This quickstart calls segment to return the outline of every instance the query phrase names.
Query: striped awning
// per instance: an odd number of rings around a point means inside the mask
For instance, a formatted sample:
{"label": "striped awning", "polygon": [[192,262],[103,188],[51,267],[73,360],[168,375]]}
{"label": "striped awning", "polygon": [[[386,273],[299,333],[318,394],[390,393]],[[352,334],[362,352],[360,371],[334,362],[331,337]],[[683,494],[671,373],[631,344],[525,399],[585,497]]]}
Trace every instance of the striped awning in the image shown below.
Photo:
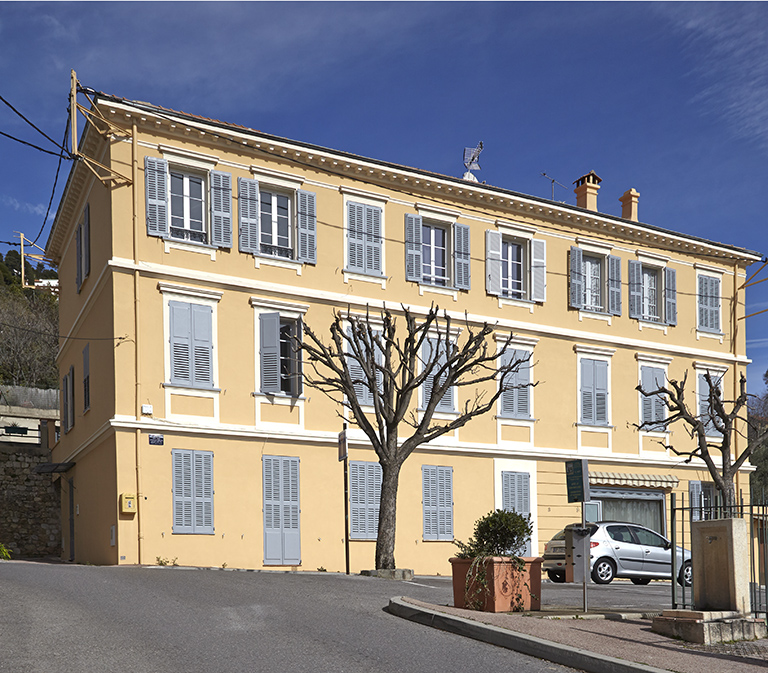
{"label": "striped awning", "polygon": [[634,474],[594,471],[590,471],[589,476],[590,486],[604,485],[609,486],[622,486],[638,488],[646,488],[669,489],[675,488],[679,484],[679,479],[672,475]]}

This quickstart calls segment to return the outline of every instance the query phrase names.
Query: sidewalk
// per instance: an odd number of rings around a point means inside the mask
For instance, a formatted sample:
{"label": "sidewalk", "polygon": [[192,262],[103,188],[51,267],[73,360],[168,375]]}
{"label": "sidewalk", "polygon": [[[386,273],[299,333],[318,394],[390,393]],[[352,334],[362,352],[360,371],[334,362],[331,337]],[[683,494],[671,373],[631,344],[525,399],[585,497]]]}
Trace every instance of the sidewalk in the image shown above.
{"label": "sidewalk", "polygon": [[591,673],[658,673],[672,671],[679,673],[700,673],[704,671],[723,671],[729,673],[753,673],[768,668],[768,644],[766,640],[709,646],[698,645],[661,636],[651,631],[651,621],[638,614],[610,613],[606,614],[590,613],[586,618],[571,614],[544,612],[522,614],[486,613],[430,604],[406,597],[390,599],[389,612],[422,624],[500,646]]}

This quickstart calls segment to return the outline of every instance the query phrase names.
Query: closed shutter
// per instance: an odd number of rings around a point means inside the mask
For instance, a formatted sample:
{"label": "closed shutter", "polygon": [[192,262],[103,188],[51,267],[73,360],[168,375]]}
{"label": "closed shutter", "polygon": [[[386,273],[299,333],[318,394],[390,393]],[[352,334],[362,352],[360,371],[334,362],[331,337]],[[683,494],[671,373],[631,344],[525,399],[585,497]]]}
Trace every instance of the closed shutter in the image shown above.
{"label": "closed shutter", "polygon": [[608,363],[600,360],[594,360],[583,358],[581,362],[581,389],[582,411],[582,423],[594,425],[600,425],[608,423]]}
{"label": "closed shutter", "polygon": [[583,257],[581,249],[575,246],[570,247],[569,264],[569,276],[570,280],[569,301],[569,307],[579,309],[583,308],[584,298]]}
{"label": "closed shutter", "polygon": [[546,241],[537,239],[531,241],[532,260],[531,271],[531,300],[535,302],[544,302],[546,299]]}
{"label": "closed shutter", "polygon": [[90,273],[90,210],[89,203],[85,205],[84,215],[82,231],[82,280],[88,277]]}
{"label": "closed shutter", "polygon": [[83,350],[83,406],[84,410],[88,410],[90,406],[90,396],[89,363],[89,344],[87,344]]}
{"label": "closed shutter", "polygon": [[223,172],[211,171],[210,175],[211,185],[211,243],[216,246],[226,248],[232,248],[232,209],[231,174]]}
{"label": "closed shutter", "polygon": [[213,517],[213,456],[212,452],[194,451],[194,458],[194,532],[198,534],[213,534],[214,530]]}
{"label": "closed shutter", "polygon": [[197,386],[213,386],[213,346],[212,323],[212,308],[208,306],[191,304],[193,358],[193,383]]}
{"label": "closed shutter", "polygon": [[[651,397],[643,396],[641,401],[642,407],[642,417],[641,422],[646,423],[657,423],[665,419],[665,405],[663,399],[659,394]],[[663,368],[649,367],[641,367],[641,383],[643,390],[647,392],[658,389],[664,386],[665,382],[665,374]],[[661,430],[664,426],[658,425],[647,428],[650,430]]]}
{"label": "closed shutter", "polygon": [[76,229],[76,280],[76,289],[79,294],[82,283],[82,231],[80,225]]}
{"label": "closed shutter", "polygon": [[608,263],[608,301],[609,313],[617,316],[621,316],[621,260],[618,256],[609,255],[607,259]]}
{"label": "closed shutter", "polygon": [[191,331],[191,305],[185,302],[169,301],[169,308],[170,323],[169,327],[170,335],[170,357],[171,383],[178,385],[190,385],[192,381],[192,354]]}
{"label": "closed shutter", "polygon": [[68,379],[68,425],[69,429],[73,428],[75,420],[75,385],[74,368],[72,365],[69,370]]}
{"label": "closed shutter", "polygon": [[260,326],[260,366],[261,392],[270,394],[279,393],[281,389],[280,382],[280,315],[276,312],[259,314]]}
{"label": "closed shutter", "polygon": [[698,521],[702,519],[701,513],[702,501],[702,485],[701,481],[689,481],[689,498],[691,510],[691,521]]}
{"label": "closed shutter", "polygon": [[348,202],[347,207],[347,268],[351,271],[365,273],[365,254],[364,229],[365,207],[361,204]]}
{"label": "closed shutter", "polygon": [[486,230],[486,289],[487,293],[497,296],[501,295],[501,259],[502,237],[500,232],[491,230]]}
{"label": "closed shutter", "polygon": [[260,209],[258,181],[245,178],[238,178],[239,236],[239,251],[249,253],[259,253],[259,223]]}
{"label": "closed shutter", "polygon": [[673,326],[677,324],[677,311],[676,288],[676,270],[667,267],[665,270],[665,288],[664,292],[665,300],[665,317],[666,323]]}
{"label": "closed shutter", "polygon": [[264,564],[282,564],[282,515],[280,479],[281,475],[281,457],[264,456],[263,461],[263,502],[264,524]]}
{"label": "closed shutter", "polygon": [[381,274],[382,270],[382,238],[381,234],[382,226],[382,211],[379,207],[365,206],[365,237],[364,241],[365,249],[365,272],[371,274]]}
{"label": "closed shutter", "polygon": [[469,290],[471,283],[470,227],[459,223],[454,223],[453,227],[454,237],[454,281],[456,289]]}
{"label": "closed shutter", "polygon": [[699,276],[698,280],[699,292],[699,329],[706,331],[720,332],[720,279],[707,276]]}
{"label": "closed shutter", "polygon": [[301,564],[300,543],[299,459],[294,457],[264,456],[263,461],[264,516],[264,565],[297,565]]}
{"label": "closed shutter", "polygon": [[62,378],[61,399],[61,404],[62,408],[61,413],[61,427],[65,435],[69,430],[68,422],[69,416],[69,411],[68,404],[69,406],[68,391],[69,390],[68,383],[68,376],[66,375]]}
{"label": "closed shutter", "polygon": [[636,260],[629,260],[628,265],[629,293],[629,318],[638,319],[642,318],[642,263]]}
{"label": "closed shutter", "polygon": [[316,264],[317,230],[316,205],[316,196],[314,192],[299,190],[297,194],[298,207],[297,211],[298,219],[297,223],[298,237],[298,242],[297,261],[305,263]]}
{"label": "closed shutter", "polygon": [[[444,366],[447,361],[447,356],[444,349],[444,344],[438,339],[427,339],[423,347],[423,359],[426,364],[434,360],[434,365],[429,375],[425,378],[423,391],[424,405],[425,409],[430,402],[433,390],[437,386],[439,386],[439,380],[436,380],[439,370]],[[449,387],[440,399],[435,407],[436,411],[443,412],[450,412],[454,411],[454,387]]]}
{"label": "closed shutter", "polygon": [[[641,423],[649,423],[653,421],[653,398],[641,394],[641,404],[642,412]],[[654,383],[653,368],[649,367],[641,367],[641,384],[642,388],[646,393],[654,389]]]}
{"label": "closed shutter", "polygon": [[[508,389],[501,394],[501,415],[506,417],[525,418],[530,418],[530,389],[528,385],[530,381],[530,362],[522,362],[516,370],[509,374],[506,380]],[[522,350],[507,350],[500,363],[505,366],[514,361],[528,359],[530,352]]]}
{"label": "closed shutter", "polygon": [[[717,433],[713,419],[714,412],[709,403],[709,398],[710,388],[703,373],[698,373],[698,380],[699,404],[699,416],[705,425],[705,432],[709,437]],[[716,376],[710,376],[713,380],[714,385],[720,385]]]}
{"label": "closed shutter", "polygon": [[594,379],[595,385],[595,422],[598,424],[606,424],[608,421],[608,363],[604,361],[594,361],[595,375]]}
{"label": "closed shutter", "polygon": [[[362,365],[358,361],[350,352],[347,358],[347,365],[349,370],[350,378],[353,384],[357,401],[362,405],[369,405],[373,404],[372,395],[367,382]],[[351,338],[351,329],[349,334]]]}
{"label": "closed shutter", "polygon": [[356,462],[350,462],[350,537],[357,539],[376,539],[378,531],[378,522],[380,506],[380,498],[382,478],[382,470],[380,464],[373,462]]}
{"label": "closed shutter", "polygon": [[147,234],[153,236],[167,236],[169,231],[168,218],[167,183],[168,164],[166,160],[146,156],[145,161],[145,181]]}
{"label": "closed shutter", "polygon": [[194,533],[194,505],[193,452],[186,450],[172,450],[173,505],[173,533]]}
{"label": "closed shutter", "polygon": [[453,535],[452,467],[422,466],[423,496],[423,540],[453,540]]}
{"label": "closed shutter", "polygon": [[417,215],[405,214],[405,234],[406,280],[410,281],[421,282],[423,265],[422,254],[422,217]]}
{"label": "closed shutter", "polygon": [[[509,511],[513,511],[523,516],[530,516],[530,474],[522,472],[505,472],[502,472],[502,509]],[[531,557],[531,542],[529,538],[521,551],[520,556]],[[519,550],[511,550],[515,553]]]}

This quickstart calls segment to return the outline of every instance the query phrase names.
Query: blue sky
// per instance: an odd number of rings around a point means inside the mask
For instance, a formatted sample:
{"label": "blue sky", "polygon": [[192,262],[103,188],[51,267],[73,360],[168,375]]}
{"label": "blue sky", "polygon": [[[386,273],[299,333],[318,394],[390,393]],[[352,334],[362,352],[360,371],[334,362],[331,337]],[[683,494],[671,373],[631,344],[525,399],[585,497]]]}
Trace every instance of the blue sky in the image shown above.
{"label": "blue sky", "polygon": [[[462,148],[484,141],[479,178],[497,186],[549,199],[552,184],[540,175],[544,171],[570,188],[556,187],[555,199],[575,204],[571,182],[591,169],[602,177],[599,210],[620,215],[619,195],[632,186],[639,191],[641,221],[768,254],[765,202],[768,197],[768,4],[764,3],[141,3],[0,3],[0,94],[56,141],[64,135],[70,69],[75,69],[82,84],[105,92],[236,123],[285,137],[460,177]],[[0,136],[0,241],[11,241],[15,230],[34,239],[42,227],[58,160]],[[768,368],[768,315],[747,319],[750,391],[763,392],[762,375]],[[53,145],[0,103],[0,131],[51,149]],[[747,291],[747,313],[768,309],[768,281]],[[51,213],[39,241],[44,245],[69,165],[65,162]]]}

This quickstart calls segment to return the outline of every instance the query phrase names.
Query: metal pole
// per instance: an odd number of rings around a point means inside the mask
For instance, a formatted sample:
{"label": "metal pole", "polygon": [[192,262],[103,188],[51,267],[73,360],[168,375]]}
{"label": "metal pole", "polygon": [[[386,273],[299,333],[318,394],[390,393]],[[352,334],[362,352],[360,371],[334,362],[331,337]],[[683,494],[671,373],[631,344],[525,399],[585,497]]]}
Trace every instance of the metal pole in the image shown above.
{"label": "metal pole", "polygon": [[670,518],[671,528],[671,575],[672,609],[677,609],[677,591],[676,587],[677,567],[677,561],[676,508],[676,495],[674,492],[670,494],[670,510],[671,514]]}
{"label": "metal pole", "polygon": [[[589,539],[588,538],[586,548],[586,556],[583,565],[583,612],[587,614],[588,610],[587,586],[589,579],[589,575],[591,563],[591,548]],[[586,513],[585,502],[582,500],[582,529],[586,531]]]}
{"label": "metal pole", "polygon": [[[345,523],[344,528],[345,532],[344,536],[345,540],[345,569],[346,575],[350,575],[350,562],[349,517],[349,504],[348,481],[348,451],[345,450],[344,458],[343,462],[344,466],[344,501]],[[343,431],[346,432],[347,424],[343,422]]]}

